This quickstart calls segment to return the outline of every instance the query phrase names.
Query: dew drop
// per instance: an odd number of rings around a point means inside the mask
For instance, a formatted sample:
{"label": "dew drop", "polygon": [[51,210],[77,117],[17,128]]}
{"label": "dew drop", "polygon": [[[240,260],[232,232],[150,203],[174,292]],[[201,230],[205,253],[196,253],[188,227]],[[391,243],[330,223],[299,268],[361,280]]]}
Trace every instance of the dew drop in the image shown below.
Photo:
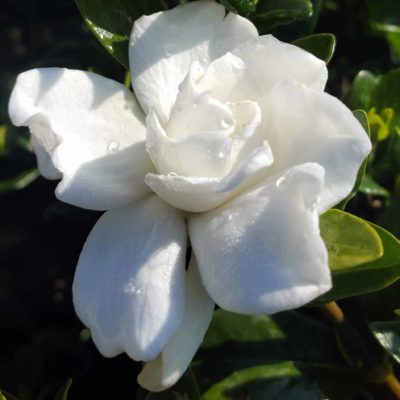
{"label": "dew drop", "polygon": [[168,172],[168,177],[174,177],[178,176],[176,172],[170,172],[169,174]]}
{"label": "dew drop", "polygon": [[229,117],[225,117],[221,122],[221,126],[223,129],[227,129],[232,127],[234,123],[234,121],[232,117],[228,116]]}
{"label": "dew drop", "polygon": [[287,183],[287,181],[286,177],[283,176],[279,178],[276,182],[276,187],[281,188],[282,188],[286,187]]}
{"label": "dew drop", "polygon": [[108,144],[108,148],[107,148],[109,153],[115,153],[119,148],[119,144],[115,142],[111,142]]}
{"label": "dew drop", "polygon": [[136,286],[134,282],[130,281],[125,285],[124,290],[125,293],[137,294],[141,294],[142,290],[142,287],[140,287]]}
{"label": "dew drop", "polygon": [[226,154],[223,152],[221,150],[218,154],[218,158],[222,159],[226,157]]}

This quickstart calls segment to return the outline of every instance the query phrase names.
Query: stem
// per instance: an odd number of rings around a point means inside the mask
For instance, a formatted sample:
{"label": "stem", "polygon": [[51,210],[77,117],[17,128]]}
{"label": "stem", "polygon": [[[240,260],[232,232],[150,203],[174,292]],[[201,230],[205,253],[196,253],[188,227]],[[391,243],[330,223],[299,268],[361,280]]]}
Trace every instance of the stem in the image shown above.
{"label": "stem", "polygon": [[[400,400],[400,383],[392,372],[383,364],[382,360],[372,357],[365,340],[356,329],[352,326],[340,307],[336,302],[333,301],[325,304],[321,307],[325,315],[334,326],[336,331],[339,347],[343,350],[342,353],[348,364],[360,368],[364,368],[374,376],[380,376],[384,377],[382,383],[393,399]],[[346,349],[351,348],[351,355],[347,354]]]}
{"label": "stem", "polygon": [[385,382],[386,386],[391,393],[394,397],[396,399],[400,399],[400,384],[394,374],[390,374]]}

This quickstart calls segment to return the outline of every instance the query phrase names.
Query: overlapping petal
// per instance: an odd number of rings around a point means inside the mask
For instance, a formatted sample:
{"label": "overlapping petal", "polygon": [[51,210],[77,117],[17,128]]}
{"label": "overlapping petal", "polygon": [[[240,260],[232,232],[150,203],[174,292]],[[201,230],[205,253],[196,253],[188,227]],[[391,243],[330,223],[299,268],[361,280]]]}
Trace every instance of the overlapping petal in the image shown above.
{"label": "overlapping petal", "polygon": [[271,172],[277,173],[282,170],[306,162],[316,162],[325,168],[325,182],[318,207],[320,213],[335,205],[350,193],[354,185],[358,171],[362,162],[367,156],[371,149],[371,143],[366,133],[358,121],[344,104],[329,94],[310,89],[305,86],[293,81],[287,81],[275,86],[267,95],[262,105],[266,126],[265,137],[270,143],[274,157],[274,163],[271,167]]}
{"label": "overlapping petal", "polygon": [[232,53],[245,61],[247,73],[252,78],[258,93],[265,93],[277,83],[283,80],[292,79],[300,82],[315,90],[323,91],[328,77],[328,72],[325,62],[319,59],[310,53],[294,45],[282,42],[271,35],[265,35],[247,42],[232,51]]}
{"label": "overlapping petal", "polygon": [[16,126],[28,125],[33,135],[33,145],[38,157],[40,170],[48,178],[63,178],[57,188],[56,194],[61,200],[81,207],[100,210],[118,207],[129,203],[149,192],[144,182],[145,174],[154,169],[145,150],[145,131],[144,116],[133,94],[121,84],[93,73],[59,68],[47,68],[28,71],[19,75],[9,103],[9,115]]}
{"label": "overlapping petal", "polygon": [[214,308],[214,302],[208,295],[202,285],[198,270],[198,267],[194,257],[192,257],[188,267],[186,278],[186,305],[184,317],[181,325],[178,331],[156,359],[146,363],[142,371],[138,376],[138,380],[141,385],[151,391],[161,391],[173,385],[184,373],[201,343],[211,320]]}
{"label": "overlapping petal", "polygon": [[146,113],[152,110],[156,112],[163,124],[168,120],[171,108],[175,102],[179,86],[187,74],[191,65],[195,60],[206,64],[236,47],[240,44],[258,36],[257,30],[251,22],[233,13],[227,15],[224,7],[212,1],[201,1],[186,4],[164,12],[142,17],[135,22],[130,41],[130,65],[133,87],[143,108]]}
{"label": "overlapping petal", "polygon": [[266,35],[251,40],[210,63],[204,75],[198,82],[199,89],[203,91],[209,91],[213,96],[221,101],[227,101],[234,102],[246,100],[252,100],[258,102],[262,106],[264,98],[275,84],[292,79],[304,84],[313,89],[323,91],[327,80],[328,74],[325,62],[296,46],[282,42],[270,35]]}
{"label": "overlapping petal", "polygon": [[186,247],[186,229],[183,215],[177,210],[171,207],[155,196],[151,196],[140,200],[127,207],[106,212],[95,225],[86,242],[79,259],[73,286],[73,298],[76,311],[83,323],[90,328],[93,339],[100,351],[106,356],[114,356],[124,351],[135,360],[150,360],[155,358],[170,340],[181,324],[184,312],[185,292],[184,288]]}
{"label": "overlapping petal", "polygon": [[316,204],[323,185],[323,168],[316,164],[310,163],[291,168],[283,173],[273,177],[222,206],[210,212],[191,216],[189,222],[189,232],[192,245],[199,267],[203,283],[210,296],[223,308],[235,312],[247,314],[265,313],[269,314],[301,306],[330,289],[331,281],[327,258],[327,251],[319,232]]}
{"label": "overlapping petal", "polygon": [[146,175],[145,180],[147,184],[158,196],[162,198],[170,204],[182,210],[193,212],[203,212],[208,211],[224,203],[246,189],[259,182],[273,161],[272,154],[268,143],[264,143],[264,145],[257,149],[235,169],[225,176],[220,178],[194,177],[190,177],[180,176],[172,174],[168,175],[162,175],[150,173]]}

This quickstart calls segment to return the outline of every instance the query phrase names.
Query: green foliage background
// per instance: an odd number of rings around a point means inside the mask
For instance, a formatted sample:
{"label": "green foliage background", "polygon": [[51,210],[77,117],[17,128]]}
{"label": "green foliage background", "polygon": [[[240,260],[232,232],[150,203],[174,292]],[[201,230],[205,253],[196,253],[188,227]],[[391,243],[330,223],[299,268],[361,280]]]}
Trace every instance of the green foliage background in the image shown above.
{"label": "green foliage background", "polygon": [[[343,299],[340,304],[363,337],[372,361],[359,361],[360,349],[341,341],[341,334],[333,330],[319,309],[311,307],[272,316],[241,317],[218,310],[203,346],[191,369],[174,389],[159,396],[138,391],[135,378],[141,366],[123,355],[112,359],[101,358],[90,339],[90,335],[74,314],[71,298],[71,287],[75,266],[84,240],[100,214],[61,203],[54,198],[55,183],[38,177],[35,158],[30,149],[28,130],[12,128],[7,115],[7,102],[17,74],[31,68],[55,66],[91,70],[122,82],[126,79],[126,45],[132,21],[140,15],[174,6],[176,2],[163,0],[74,0],[3,0],[0,10],[0,199],[0,386],[6,399],[12,399],[8,392],[20,399],[47,399],[66,398],[67,377],[73,380],[69,393],[69,399],[97,398],[126,399],[205,399],[320,399],[322,395],[330,399],[387,399],[378,371],[372,372],[377,360],[398,374],[400,355],[400,324],[397,313],[400,308],[400,265],[398,240],[381,229],[337,211],[332,211],[321,219],[322,233],[330,251],[330,261],[335,283],[334,290],[312,305],[321,305],[325,301]],[[400,234],[400,68],[400,3],[395,0],[324,0],[261,0],[257,3],[249,0],[220,0],[228,9],[250,17],[262,33],[272,33],[282,40],[291,41],[330,62],[327,91],[344,100],[351,109],[359,110],[356,115],[370,132],[375,151],[366,166],[366,173],[354,197],[340,207],[385,228],[396,236]],[[336,48],[332,58],[333,40],[329,35],[301,39],[313,33],[333,33],[336,38]],[[94,37],[102,38],[104,48]]]}

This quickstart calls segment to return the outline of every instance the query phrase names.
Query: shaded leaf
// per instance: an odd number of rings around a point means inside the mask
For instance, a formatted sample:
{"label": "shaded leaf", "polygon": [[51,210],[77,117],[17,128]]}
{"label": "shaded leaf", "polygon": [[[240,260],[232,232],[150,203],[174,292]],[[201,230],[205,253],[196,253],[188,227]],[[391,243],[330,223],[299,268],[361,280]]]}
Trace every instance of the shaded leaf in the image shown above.
{"label": "shaded leaf", "polygon": [[243,15],[250,13],[255,11],[258,0],[219,0],[222,5],[224,5],[227,10]]}
{"label": "shaded leaf", "polygon": [[137,0],[133,1],[127,0],[74,0],[85,22],[91,31],[108,52],[116,58],[124,67],[129,68],[128,51],[129,37],[135,20],[144,14],[150,14],[165,9],[164,3],[160,0]]}
{"label": "shaded leaf", "polygon": [[267,364],[236,371],[226,378],[213,386],[203,395],[203,400],[223,400],[246,399],[252,400],[259,399],[266,399],[270,398],[279,399],[293,400],[306,397],[311,400],[319,400],[322,394],[317,383],[309,379],[303,377],[301,372],[292,361],[280,363]]}
{"label": "shaded leaf", "polygon": [[344,101],[350,109],[361,109],[367,111],[371,108],[372,103],[373,91],[378,83],[381,77],[375,75],[370,72],[366,70],[363,70],[358,73],[353,82],[351,89],[347,95],[344,99]]}
{"label": "shaded leaf", "polygon": [[291,43],[311,53],[328,64],[331,59],[335,50],[336,40],[334,35],[329,33],[321,33],[307,36],[296,40]]}
{"label": "shaded leaf", "polygon": [[392,355],[395,360],[400,363],[400,321],[386,321],[384,322],[375,322],[370,324],[371,331],[379,342],[388,353]]}
{"label": "shaded leaf", "polygon": [[[295,311],[284,312],[272,316],[260,315],[248,316],[235,314],[222,310],[216,310],[202,346],[198,361],[194,365],[204,399],[264,399],[268,398],[287,399],[309,398],[304,394],[324,394],[335,400],[351,398],[359,389],[363,379],[359,372],[344,365],[343,359],[338,355],[335,336],[328,326],[320,322]],[[244,392],[249,397],[242,397]]]}
{"label": "shaded leaf", "polygon": [[365,174],[362,179],[359,189],[359,191],[367,195],[378,196],[388,197],[390,193],[383,187],[373,180],[372,177],[367,174]]}
{"label": "shaded leaf", "polygon": [[19,190],[23,189],[37,179],[40,174],[36,168],[31,170],[26,171],[10,179],[0,181],[0,193],[3,193],[15,190]]}
{"label": "shaded leaf", "polygon": [[394,109],[393,122],[396,127],[400,124],[400,95],[399,97],[400,89],[400,68],[397,69],[394,69],[383,75],[381,77],[373,92],[373,99],[372,106],[376,107],[377,112],[380,113],[385,109]]}
{"label": "shaded leaf", "polygon": [[258,3],[257,10],[257,14],[252,17],[255,21],[263,24],[264,29],[271,30],[281,25],[286,25],[297,21],[306,19],[312,16],[313,12],[313,7],[311,1],[307,0],[271,0],[269,1],[263,1]]}
{"label": "shaded leaf", "polygon": [[323,214],[320,218],[320,228],[322,237],[328,250],[329,260],[329,266],[332,271],[338,271],[353,267],[380,258],[383,253],[382,243],[378,234],[367,222],[351,214],[338,210],[332,209]]}
{"label": "shaded leaf", "polygon": [[6,154],[6,143],[7,129],[7,125],[0,125],[0,156],[2,156]]}
{"label": "shaded leaf", "polygon": [[66,382],[65,385],[60,388],[56,395],[55,400],[68,400],[68,393],[70,388],[72,384],[72,379],[69,378]]}
{"label": "shaded leaf", "polygon": [[16,397],[7,392],[3,389],[0,389],[0,400],[19,400]]}
{"label": "shaded leaf", "polygon": [[382,226],[396,236],[400,238],[400,192],[398,192],[393,194],[387,202],[385,208],[378,218],[378,224]]}

